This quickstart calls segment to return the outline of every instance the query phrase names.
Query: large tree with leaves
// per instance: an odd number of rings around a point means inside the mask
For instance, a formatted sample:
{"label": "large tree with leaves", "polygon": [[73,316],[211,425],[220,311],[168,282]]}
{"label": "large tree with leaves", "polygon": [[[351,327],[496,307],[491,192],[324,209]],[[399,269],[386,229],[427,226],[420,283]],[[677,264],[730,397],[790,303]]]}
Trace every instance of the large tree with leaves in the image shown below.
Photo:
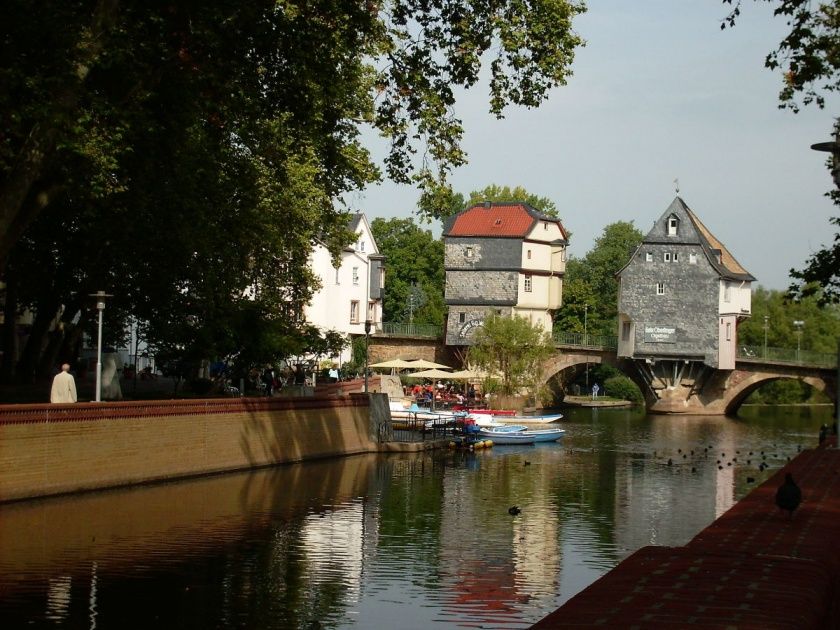
{"label": "large tree with leaves", "polygon": [[[552,87],[565,83],[579,38],[572,29],[572,19],[584,9],[576,0],[542,0],[536,3],[392,0],[387,2],[283,1],[181,0],[168,1],[72,0],[35,4],[27,0],[9,0],[0,27],[0,259],[9,286],[7,310],[28,306],[54,317],[53,305],[31,290],[41,268],[45,275],[62,268],[61,302],[70,321],[88,293],[102,288],[115,295],[113,305],[149,322],[149,332],[171,347],[192,342],[210,354],[231,344],[226,325],[249,318],[252,309],[242,298],[257,301],[256,310],[293,323],[314,285],[303,261],[316,237],[337,250],[347,242],[346,221],[335,200],[381,177],[359,138],[366,127],[378,129],[391,143],[383,168],[395,180],[433,188],[464,160],[461,123],[453,112],[455,88],[473,86],[491,47],[490,110],[500,116],[507,105],[538,106]],[[32,269],[36,261],[55,261]]]}
{"label": "large tree with leaves", "polygon": [[371,228],[380,252],[385,255],[387,272],[383,302],[383,319],[388,322],[410,322],[420,324],[432,324],[442,326],[445,316],[444,291],[445,274],[444,269],[444,250],[442,241],[433,237],[430,231],[421,229],[412,219],[378,219],[372,221]]}
{"label": "large tree with leaves", "polygon": [[599,237],[595,239],[592,249],[582,258],[572,258],[567,262],[564,286],[563,305],[555,320],[555,331],[583,332],[586,323],[586,333],[600,335],[615,335],[617,324],[618,282],[615,274],[625,265],[644,236],[631,222],[620,221],[606,226]]}
{"label": "large tree with leaves", "polygon": [[491,380],[498,381],[500,394],[507,396],[518,395],[524,390],[537,395],[537,389],[542,379],[541,366],[555,351],[551,338],[541,327],[533,324],[526,319],[518,316],[508,317],[493,314],[486,318],[475,334],[473,345],[469,348],[467,358],[468,364],[473,365],[485,371]]}

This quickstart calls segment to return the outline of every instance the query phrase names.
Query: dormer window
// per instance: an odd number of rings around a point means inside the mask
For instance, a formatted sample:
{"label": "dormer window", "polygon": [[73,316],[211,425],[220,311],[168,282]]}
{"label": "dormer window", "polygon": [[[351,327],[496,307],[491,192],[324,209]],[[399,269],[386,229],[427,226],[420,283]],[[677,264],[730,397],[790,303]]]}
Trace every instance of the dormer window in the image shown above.
{"label": "dormer window", "polygon": [[499,226],[502,224],[502,220],[499,218],[498,217],[495,221],[494,225]]}
{"label": "dormer window", "polygon": [[468,258],[473,258],[474,254],[474,252],[473,247],[469,246],[468,245],[465,249],[465,257]]}
{"label": "dormer window", "polygon": [[668,218],[667,227],[667,236],[676,236],[678,232],[678,227],[679,221],[676,216],[672,216]]}

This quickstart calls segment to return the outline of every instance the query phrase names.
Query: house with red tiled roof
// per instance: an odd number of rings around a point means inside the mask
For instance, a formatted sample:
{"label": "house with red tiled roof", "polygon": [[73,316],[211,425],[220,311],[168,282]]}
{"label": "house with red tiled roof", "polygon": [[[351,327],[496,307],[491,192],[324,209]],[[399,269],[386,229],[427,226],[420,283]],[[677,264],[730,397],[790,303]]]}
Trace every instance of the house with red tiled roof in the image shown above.
{"label": "house with red tiled roof", "polygon": [[489,313],[521,316],[551,332],[554,312],[562,305],[562,291],[566,260],[567,233],[559,219],[542,213],[524,202],[484,202],[470,207],[449,219],[444,227],[446,285],[445,297],[448,308],[446,345],[469,345],[475,330]]}
{"label": "house with red tiled roof", "polygon": [[617,274],[619,281],[618,356],[633,360],[657,397],[674,399],[676,411],[680,402],[701,391],[705,379],[714,369],[730,370],[735,368],[738,323],[751,315],[751,283],[755,280],[678,195],[658,219],[626,265]]}

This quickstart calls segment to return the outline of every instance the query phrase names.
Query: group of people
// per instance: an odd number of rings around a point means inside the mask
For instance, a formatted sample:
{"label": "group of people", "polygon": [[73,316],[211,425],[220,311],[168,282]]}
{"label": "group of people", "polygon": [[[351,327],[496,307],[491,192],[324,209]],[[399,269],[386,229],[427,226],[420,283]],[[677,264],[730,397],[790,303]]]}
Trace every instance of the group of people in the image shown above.
{"label": "group of people", "polygon": [[446,383],[440,383],[437,388],[430,384],[409,386],[404,387],[404,395],[414,399],[419,402],[428,402],[433,399],[437,402],[441,402],[455,404],[464,404],[475,400],[479,397],[473,384],[469,385],[465,392],[458,386]]}

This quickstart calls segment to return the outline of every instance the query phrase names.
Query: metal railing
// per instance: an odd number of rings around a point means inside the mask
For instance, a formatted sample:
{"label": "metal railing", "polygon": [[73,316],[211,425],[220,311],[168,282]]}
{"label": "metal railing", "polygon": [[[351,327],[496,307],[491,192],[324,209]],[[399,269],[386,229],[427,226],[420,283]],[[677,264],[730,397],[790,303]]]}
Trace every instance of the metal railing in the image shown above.
{"label": "metal railing", "polygon": [[430,324],[416,324],[396,322],[382,322],[381,327],[381,333],[388,335],[396,335],[412,337],[437,338],[442,338],[443,334],[443,327]]}
{"label": "metal railing", "polygon": [[779,363],[829,368],[837,367],[837,355],[832,353],[823,353],[793,348],[780,348],[757,346],[738,346],[736,356],[738,360],[753,360],[758,362],[763,361],[770,363]]}
{"label": "metal railing", "polygon": [[589,334],[558,331],[554,331],[553,338],[556,346],[570,346],[600,350],[613,350],[617,349],[617,337],[613,336],[595,335]]}

